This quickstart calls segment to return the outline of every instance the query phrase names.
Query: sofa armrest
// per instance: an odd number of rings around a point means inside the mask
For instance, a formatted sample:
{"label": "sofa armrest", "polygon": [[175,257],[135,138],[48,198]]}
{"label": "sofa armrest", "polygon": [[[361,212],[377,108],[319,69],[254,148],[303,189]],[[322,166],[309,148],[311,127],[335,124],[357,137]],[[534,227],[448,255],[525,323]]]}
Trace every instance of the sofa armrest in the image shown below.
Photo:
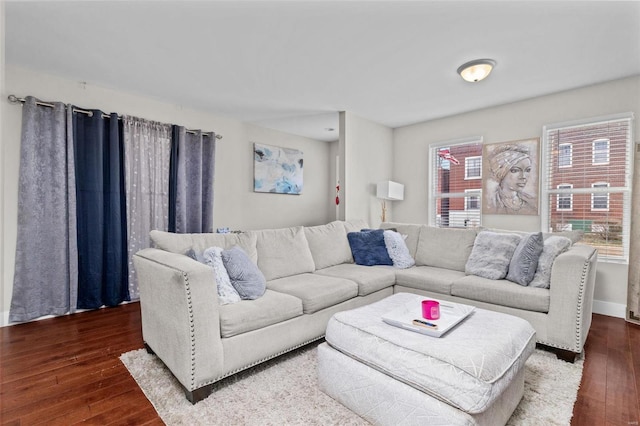
{"label": "sofa armrest", "polygon": [[597,261],[597,250],[593,247],[586,245],[574,245],[567,251],[556,258],[552,267],[550,291],[550,302],[548,328],[548,342],[543,342],[552,346],[580,353],[586,340],[591,323],[593,298],[595,282]]}
{"label": "sofa armrest", "polygon": [[187,391],[193,391],[213,381],[221,375],[223,368],[223,352],[220,333],[219,307],[216,283],[211,268],[186,256],[152,248],[139,251],[133,258],[139,282],[143,337],[146,343],[173,373]]}

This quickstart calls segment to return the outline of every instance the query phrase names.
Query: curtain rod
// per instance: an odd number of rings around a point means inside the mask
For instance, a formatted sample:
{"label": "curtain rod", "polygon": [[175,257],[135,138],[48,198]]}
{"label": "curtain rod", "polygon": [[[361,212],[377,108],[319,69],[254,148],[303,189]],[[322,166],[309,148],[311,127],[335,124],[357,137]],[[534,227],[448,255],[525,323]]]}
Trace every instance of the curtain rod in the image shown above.
{"label": "curtain rod", "polygon": [[[27,101],[25,98],[19,98],[14,95],[9,95],[7,100],[11,103],[16,104],[18,103],[23,104]],[[92,111],[89,111],[76,108],[73,108],[73,112],[83,113],[89,116],[93,115]],[[48,102],[36,101],[36,105],[48,107],[53,108],[54,104]],[[198,132],[196,130],[186,129],[186,133],[195,134]],[[217,134],[214,136],[219,140],[223,138],[223,135]],[[209,136],[212,132],[202,132],[203,136]],[[111,116],[103,113],[102,116],[104,118],[108,118]],[[118,119],[122,119],[120,115],[118,115]]]}

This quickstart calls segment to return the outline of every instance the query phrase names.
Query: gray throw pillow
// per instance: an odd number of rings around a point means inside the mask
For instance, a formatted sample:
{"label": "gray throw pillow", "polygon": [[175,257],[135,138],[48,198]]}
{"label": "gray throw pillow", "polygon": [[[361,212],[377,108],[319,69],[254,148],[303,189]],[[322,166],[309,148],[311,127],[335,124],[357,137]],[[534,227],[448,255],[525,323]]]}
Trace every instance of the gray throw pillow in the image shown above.
{"label": "gray throw pillow", "polygon": [[508,272],[506,279],[526,287],[531,282],[535,274],[539,258],[543,250],[543,234],[540,232],[523,236],[514,253],[510,262]]}
{"label": "gray throw pillow", "polygon": [[465,266],[465,273],[468,275],[474,275],[495,280],[502,279],[506,277],[511,259],[521,239],[520,235],[507,233],[498,233],[487,231],[482,231],[476,237],[473,248]]}
{"label": "gray throw pillow", "polygon": [[221,251],[222,260],[233,286],[243,300],[252,300],[257,299],[266,293],[266,279],[255,263],[253,263],[245,252],[239,246],[235,246],[230,249]]}
{"label": "gray throw pillow", "polygon": [[553,264],[557,256],[569,249],[572,244],[571,240],[569,238],[561,236],[551,236],[544,240],[543,250],[540,256],[536,272],[533,279],[529,285],[530,287],[545,288],[550,288],[551,274]]}

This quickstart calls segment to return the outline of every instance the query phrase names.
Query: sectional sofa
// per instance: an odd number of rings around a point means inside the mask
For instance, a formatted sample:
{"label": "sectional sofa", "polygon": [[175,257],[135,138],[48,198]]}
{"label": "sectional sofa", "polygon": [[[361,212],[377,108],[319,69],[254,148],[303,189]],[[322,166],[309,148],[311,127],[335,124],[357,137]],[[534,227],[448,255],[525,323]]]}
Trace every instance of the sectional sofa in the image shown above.
{"label": "sectional sofa", "polygon": [[[464,303],[521,317],[529,321],[536,330],[538,343],[564,351],[569,359],[581,351],[590,326],[597,253],[593,247],[574,245],[556,258],[553,264],[550,289],[524,287],[505,280],[493,280],[465,274],[465,266],[479,229],[444,229],[421,225],[384,223],[381,228],[394,228],[406,237],[407,247],[417,266],[401,270],[392,266],[361,266],[354,263],[347,234],[368,227],[363,221],[344,222],[336,221],[326,225],[250,231],[236,234],[175,234],[152,230],[151,237],[155,247],[142,250],[133,257],[139,282],[143,337],[147,348],[160,358],[182,385],[188,399],[194,403],[206,397],[218,381],[252,366],[323,337],[329,320],[334,313],[369,304],[399,292],[407,292]],[[267,282],[267,290],[261,298],[220,305],[212,268],[187,256],[188,251],[202,252],[212,246],[225,248],[240,247],[259,268]]]}

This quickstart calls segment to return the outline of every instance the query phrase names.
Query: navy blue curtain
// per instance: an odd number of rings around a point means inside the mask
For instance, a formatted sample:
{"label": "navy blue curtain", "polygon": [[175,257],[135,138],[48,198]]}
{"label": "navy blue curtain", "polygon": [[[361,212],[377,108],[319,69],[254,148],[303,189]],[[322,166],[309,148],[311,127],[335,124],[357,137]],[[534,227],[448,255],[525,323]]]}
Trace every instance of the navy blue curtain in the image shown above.
{"label": "navy blue curtain", "polygon": [[124,168],[124,148],[123,127],[115,113],[105,118],[100,110],[92,110],[92,116],[75,111],[72,119],[76,174],[78,265],[78,293],[77,308],[82,309],[94,309],[103,306],[114,306],[129,299],[128,282],[126,206]]}

